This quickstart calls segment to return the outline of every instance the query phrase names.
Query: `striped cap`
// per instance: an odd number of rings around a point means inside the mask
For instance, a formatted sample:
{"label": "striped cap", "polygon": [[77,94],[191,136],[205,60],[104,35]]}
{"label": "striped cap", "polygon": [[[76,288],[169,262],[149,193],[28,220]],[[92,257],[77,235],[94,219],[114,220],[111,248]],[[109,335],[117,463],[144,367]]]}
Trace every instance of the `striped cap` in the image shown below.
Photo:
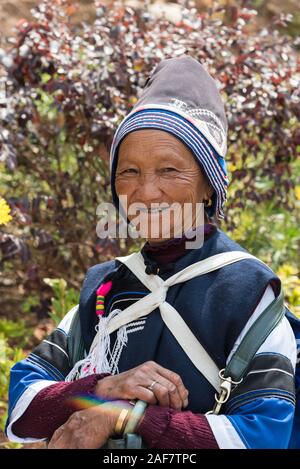
{"label": "striped cap", "polygon": [[[227,123],[222,102],[214,81],[200,63],[188,56],[172,59],[167,59],[161,62],[146,82],[142,96],[132,110],[123,120],[115,133],[110,152],[111,184],[113,201],[118,209],[119,202],[115,188],[115,179],[118,157],[118,150],[121,142],[129,132],[151,128],[165,131],[176,137],[190,149],[213,189],[212,205],[204,210],[210,218],[215,214],[218,219],[224,218],[223,207],[226,201],[228,182],[225,159],[226,147]],[[203,85],[206,90],[205,96],[203,96]]]}

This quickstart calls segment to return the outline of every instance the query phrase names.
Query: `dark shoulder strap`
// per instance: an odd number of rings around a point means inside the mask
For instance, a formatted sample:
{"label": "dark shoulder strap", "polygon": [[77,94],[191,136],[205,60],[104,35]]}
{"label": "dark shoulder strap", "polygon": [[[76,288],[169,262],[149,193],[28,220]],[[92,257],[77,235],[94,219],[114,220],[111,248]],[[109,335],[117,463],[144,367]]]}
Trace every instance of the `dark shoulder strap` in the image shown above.
{"label": "dark shoulder strap", "polygon": [[248,331],[230,360],[225,369],[224,374],[225,377],[231,377],[233,381],[238,382],[244,375],[250,363],[257,351],[285,314],[284,297],[283,290],[281,289],[280,294],[273,300],[252,325]]}

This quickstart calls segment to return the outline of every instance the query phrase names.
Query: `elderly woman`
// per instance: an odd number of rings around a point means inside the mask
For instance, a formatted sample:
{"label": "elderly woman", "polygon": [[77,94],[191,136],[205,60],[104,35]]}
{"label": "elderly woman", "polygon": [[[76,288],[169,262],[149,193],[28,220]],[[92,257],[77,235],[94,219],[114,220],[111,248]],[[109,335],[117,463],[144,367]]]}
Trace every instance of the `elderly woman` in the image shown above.
{"label": "elderly woman", "polygon": [[[165,297],[172,313],[168,323],[159,307],[144,309],[151,290],[153,299],[158,290],[152,285],[160,285],[185,269],[219,254],[248,253],[212,223],[213,217],[222,218],[228,183],[225,161],[227,124],[222,102],[215,83],[200,63],[186,56],[161,61],[147,81],[139,101],[117,129],[111,151],[111,182],[114,203],[118,206],[121,197],[126,196],[128,205],[138,204],[150,233],[140,253],[142,261],[140,275],[123,258],[93,266],[88,271],[82,288],[79,307],[71,310],[53,333],[11,371],[9,416],[6,431],[12,441],[26,442],[49,439],[49,448],[100,448],[112,437],[122,434],[130,422],[131,432],[141,436],[145,445],[150,448],[288,448],[294,414],[294,374],[296,359],[295,339],[285,316],[264,340],[251,362],[241,384],[236,387],[219,413],[207,413],[214,408],[216,391],[205,370],[199,371],[197,344],[201,345],[208,369],[210,361],[219,369],[224,369],[254,322],[280,293],[280,280],[265,264],[250,256],[170,285]],[[171,220],[168,239],[160,228],[154,236],[150,228],[159,223],[174,203],[183,208],[187,205],[193,208],[187,232],[178,237],[181,225],[175,215]],[[192,249],[187,249],[187,234],[194,229],[193,233],[203,229],[204,235],[203,244]],[[204,225],[196,216],[196,205],[204,202],[205,212]],[[122,315],[133,310],[138,301],[141,309],[135,308],[135,319],[122,322]],[[121,320],[116,330],[109,330],[109,321]],[[130,223],[134,218],[121,205],[121,210]],[[186,334],[193,339],[193,346],[182,338]],[[73,340],[76,327],[81,340]],[[75,404],[90,403],[78,409]]]}

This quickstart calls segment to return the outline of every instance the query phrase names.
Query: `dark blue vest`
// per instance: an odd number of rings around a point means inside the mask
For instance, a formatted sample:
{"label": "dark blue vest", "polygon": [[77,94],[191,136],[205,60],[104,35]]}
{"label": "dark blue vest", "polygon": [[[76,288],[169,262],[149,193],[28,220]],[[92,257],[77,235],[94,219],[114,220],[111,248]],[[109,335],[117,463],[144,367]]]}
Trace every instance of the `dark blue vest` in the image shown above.
{"label": "dark blue vest", "polygon": [[[167,301],[175,307],[220,369],[224,368],[226,361],[235,341],[259,302],[268,284],[272,285],[276,297],[280,290],[280,280],[271,269],[254,259],[245,259],[212,272],[192,279],[184,283],[169,287]],[[155,309],[147,318],[142,330],[128,334],[128,343],[122,352],[118,366],[119,372],[123,372],[147,361],[152,360],[180,375],[189,393],[189,404],[188,409],[194,412],[205,413],[213,407],[215,390],[194,366],[161,319],[159,310]],[[94,336],[97,320],[95,312],[96,290],[103,281],[113,280],[113,287],[105,301],[106,314],[117,307],[123,310],[130,304],[149,292],[129,270],[118,261],[111,261],[91,267],[88,271],[81,291],[79,309],[82,333],[86,349],[88,351]],[[222,252],[238,250],[247,252],[241,246],[231,240],[222,230],[218,229],[199,249],[189,250],[160,275],[164,280],[193,263]],[[113,347],[116,336],[116,332],[111,335],[111,347]],[[148,256],[142,251],[144,258]]]}

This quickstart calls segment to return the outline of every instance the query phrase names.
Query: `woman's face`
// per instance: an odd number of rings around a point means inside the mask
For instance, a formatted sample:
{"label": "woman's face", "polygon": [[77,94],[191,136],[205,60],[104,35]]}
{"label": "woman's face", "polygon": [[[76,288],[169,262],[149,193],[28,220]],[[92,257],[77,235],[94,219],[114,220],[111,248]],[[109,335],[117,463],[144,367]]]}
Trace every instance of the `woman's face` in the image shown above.
{"label": "woman's face", "polygon": [[[127,196],[127,215],[132,224],[138,212],[142,218],[144,228],[139,227],[140,232],[146,231],[145,237],[152,243],[160,242],[175,235],[182,226],[179,216],[178,210],[174,212],[167,208],[174,204],[178,207],[193,207],[193,212],[190,219],[191,228],[196,226],[196,204],[212,197],[213,191],[205,176],[196,162],[190,150],[179,140],[167,132],[155,129],[144,129],[129,133],[120,145],[115,184],[117,196]],[[141,207],[141,211],[130,214],[128,208],[132,203],[137,207]],[[162,219],[168,219],[170,229],[166,231]],[[162,211],[156,208],[161,204]]]}

